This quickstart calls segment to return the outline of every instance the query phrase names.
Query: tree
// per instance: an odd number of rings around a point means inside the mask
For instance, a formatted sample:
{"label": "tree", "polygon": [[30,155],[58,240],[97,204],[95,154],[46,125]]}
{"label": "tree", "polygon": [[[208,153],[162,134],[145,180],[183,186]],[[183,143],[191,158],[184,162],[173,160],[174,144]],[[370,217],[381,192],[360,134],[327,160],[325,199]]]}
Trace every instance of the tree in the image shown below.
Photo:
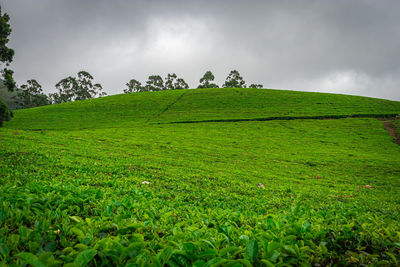
{"label": "tree", "polygon": [[65,78],[60,81],[55,85],[57,90],[58,90],[58,93],[49,94],[49,96],[54,104],[57,103],[62,103],[74,101],[76,92],[77,83],[76,79],[70,76],[66,78]]}
{"label": "tree", "polygon": [[77,84],[76,91],[76,96],[75,100],[82,100],[89,99],[93,98],[97,96],[99,97],[107,95],[105,92],[102,92],[103,89],[100,83],[93,84],[92,82],[93,78],[94,77],[85,71],[79,71],[78,74]]}
{"label": "tree", "polygon": [[[12,61],[14,54],[14,50],[6,46],[9,41],[9,36],[11,32],[11,28],[9,22],[9,16],[5,13],[3,14],[1,6],[0,7],[0,72],[2,75],[4,80],[4,84],[8,91],[12,92],[16,86],[15,82],[13,78],[13,71],[7,68]],[[0,101],[0,127],[3,123],[3,121],[7,121],[11,119],[12,113],[8,108],[6,104]]]}
{"label": "tree", "polygon": [[211,82],[214,81],[215,78],[211,71],[207,71],[199,81],[200,83],[198,87],[199,88],[218,88],[218,85],[214,83]]}
{"label": "tree", "polygon": [[4,120],[5,121],[9,121],[13,116],[12,110],[11,112],[6,105],[6,104],[1,101],[0,102],[0,126],[2,126]]}
{"label": "tree", "polygon": [[28,108],[41,106],[46,105],[50,104],[49,103],[48,97],[43,93],[42,87],[36,80],[32,79],[27,81],[27,84],[25,84],[21,85],[19,91],[18,89],[17,99],[18,105],[22,108]]}
{"label": "tree", "polygon": [[175,89],[189,89],[189,85],[185,82],[183,78],[178,78],[175,84]]}
{"label": "tree", "polygon": [[174,73],[170,74],[167,74],[167,77],[165,79],[165,89],[167,90],[171,90],[175,89],[175,84],[177,79],[177,75]]}
{"label": "tree", "polygon": [[166,90],[184,89],[188,89],[189,87],[187,83],[182,78],[178,78],[176,74],[174,73],[170,74],[169,73],[165,79],[165,86],[164,86]]}
{"label": "tree", "polygon": [[9,16],[5,12],[3,15],[1,5],[0,7],[0,60],[1,72],[3,76],[4,83],[9,91],[13,91],[16,86],[15,82],[13,78],[13,71],[7,68],[12,61],[14,54],[14,50],[6,46],[9,41],[9,36],[11,32],[11,28],[9,22]]}
{"label": "tree", "polygon": [[145,90],[145,89],[140,82],[134,79],[131,79],[127,84],[126,82],[127,89],[124,89],[124,93],[128,93],[141,92]]}
{"label": "tree", "polygon": [[146,85],[145,87],[146,91],[158,91],[165,90],[164,83],[162,77],[158,75],[152,75],[148,77],[148,82],[147,80]]}
{"label": "tree", "polygon": [[58,93],[49,93],[48,98],[50,103],[53,104],[68,102],[69,101],[64,101],[64,97]]}
{"label": "tree", "polygon": [[261,84],[252,84],[248,87],[251,88],[262,89],[263,87],[263,85]]}
{"label": "tree", "polygon": [[223,86],[223,87],[238,88],[246,88],[245,82],[237,70],[232,70],[229,74]]}
{"label": "tree", "polygon": [[49,95],[52,103],[61,103],[79,100],[83,100],[108,95],[104,92],[102,92],[102,87],[99,83],[93,84],[93,76],[85,71],[81,71],[77,73],[77,78],[69,76],[69,77],[63,79],[56,84],[56,88],[58,89],[58,93],[54,93]]}

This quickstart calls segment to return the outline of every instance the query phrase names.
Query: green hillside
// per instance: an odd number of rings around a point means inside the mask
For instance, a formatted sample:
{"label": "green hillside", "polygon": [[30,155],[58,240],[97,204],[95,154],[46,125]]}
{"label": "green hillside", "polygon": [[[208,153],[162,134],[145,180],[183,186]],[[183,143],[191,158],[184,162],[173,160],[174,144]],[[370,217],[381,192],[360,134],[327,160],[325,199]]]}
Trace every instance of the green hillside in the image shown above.
{"label": "green hillside", "polygon": [[[16,111],[15,117],[0,130],[0,260],[3,265],[60,266],[204,266],[339,266],[369,265],[397,266],[400,262],[400,148],[383,126],[383,121],[370,117],[400,114],[400,102],[353,96],[274,90],[230,89],[199,89],[129,94]],[[344,117],[340,119],[314,119]],[[255,119],[279,119],[264,121]]]}
{"label": "green hillside", "polygon": [[238,89],[221,88],[217,89],[178,90],[155,92],[147,92],[112,96],[84,101],[80,101],[17,111],[15,113],[15,118],[6,125],[10,128],[35,129],[75,129],[109,127],[122,127],[146,123],[158,123],[188,121],[226,120],[255,119],[267,119],[273,117],[300,117],[374,115],[396,114],[400,113],[400,102],[355,96],[278,90]]}

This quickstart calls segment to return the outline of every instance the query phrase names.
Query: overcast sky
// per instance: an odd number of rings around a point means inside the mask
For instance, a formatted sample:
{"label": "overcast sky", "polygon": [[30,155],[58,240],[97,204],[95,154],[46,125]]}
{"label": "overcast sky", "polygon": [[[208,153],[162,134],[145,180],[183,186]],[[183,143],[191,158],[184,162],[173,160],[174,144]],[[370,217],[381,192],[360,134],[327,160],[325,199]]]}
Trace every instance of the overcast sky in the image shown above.
{"label": "overcast sky", "polygon": [[208,69],[213,72],[219,85],[223,83],[230,70],[237,69],[248,83],[261,83],[267,88],[328,92],[360,95],[400,100],[400,1],[352,0],[253,1],[249,0],[153,0],[1,0],[2,9],[11,16],[12,31],[10,45],[15,51],[13,66],[17,83],[21,84],[32,77],[42,84],[46,93],[55,91],[54,85],[61,79],[83,70],[90,72],[109,94],[121,93],[128,81],[134,78],[144,83],[149,75],[158,74],[163,77],[172,72],[184,78],[191,87],[197,87],[199,79]]}

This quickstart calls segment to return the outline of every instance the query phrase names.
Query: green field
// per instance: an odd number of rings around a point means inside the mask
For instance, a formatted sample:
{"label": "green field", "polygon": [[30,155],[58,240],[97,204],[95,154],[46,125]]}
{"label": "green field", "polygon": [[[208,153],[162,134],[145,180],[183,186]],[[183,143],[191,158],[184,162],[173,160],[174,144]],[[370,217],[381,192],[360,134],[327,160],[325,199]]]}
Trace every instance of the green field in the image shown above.
{"label": "green field", "polygon": [[371,116],[384,117],[400,113],[400,102],[353,96],[273,90],[247,89],[197,89],[129,94],[16,111],[13,119],[0,129],[0,258],[3,265],[70,266],[279,266],[373,265],[390,266],[400,265],[400,148],[378,120]]}

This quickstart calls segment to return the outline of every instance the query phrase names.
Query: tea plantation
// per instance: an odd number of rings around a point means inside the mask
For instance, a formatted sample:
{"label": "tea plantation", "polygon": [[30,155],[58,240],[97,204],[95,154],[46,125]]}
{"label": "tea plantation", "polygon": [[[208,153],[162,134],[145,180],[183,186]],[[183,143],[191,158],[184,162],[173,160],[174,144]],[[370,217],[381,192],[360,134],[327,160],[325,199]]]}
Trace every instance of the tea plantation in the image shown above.
{"label": "tea plantation", "polygon": [[[347,266],[362,265],[395,266],[400,264],[400,149],[381,122],[400,113],[400,102],[354,96],[274,90],[224,88],[168,91],[127,94],[16,111],[12,120],[0,128],[0,266],[282,266]],[[393,121],[392,125],[399,127],[399,121]]]}

